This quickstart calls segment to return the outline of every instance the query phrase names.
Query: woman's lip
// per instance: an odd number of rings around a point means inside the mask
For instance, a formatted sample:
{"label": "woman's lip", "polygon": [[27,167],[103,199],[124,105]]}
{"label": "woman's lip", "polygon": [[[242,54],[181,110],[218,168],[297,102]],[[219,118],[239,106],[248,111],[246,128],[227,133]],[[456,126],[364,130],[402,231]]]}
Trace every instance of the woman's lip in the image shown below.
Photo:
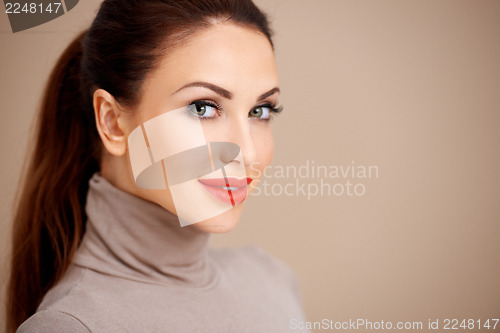
{"label": "woman's lip", "polygon": [[245,187],[252,182],[252,178],[244,178],[240,179],[233,177],[229,177],[227,178],[222,178],[202,179],[198,179],[198,181],[204,185],[220,187],[224,187],[241,188]]}
{"label": "woman's lip", "polygon": [[229,186],[223,185],[225,186],[211,185],[207,184],[206,180],[199,179],[199,181],[205,189],[217,199],[228,205],[235,206],[241,203],[246,199],[247,193],[247,185],[241,186],[240,187],[234,186]]}

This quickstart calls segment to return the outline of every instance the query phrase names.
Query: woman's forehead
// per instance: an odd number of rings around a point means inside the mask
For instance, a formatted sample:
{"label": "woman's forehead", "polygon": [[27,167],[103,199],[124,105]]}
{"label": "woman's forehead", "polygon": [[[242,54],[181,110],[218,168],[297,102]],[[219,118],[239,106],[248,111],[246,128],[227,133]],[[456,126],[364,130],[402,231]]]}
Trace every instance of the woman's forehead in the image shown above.
{"label": "woman's forehead", "polygon": [[271,86],[276,86],[278,82],[278,76],[273,49],[266,37],[257,30],[228,23],[218,23],[193,35],[187,43],[177,46],[163,57],[155,71],[149,77],[157,84],[168,90],[176,90],[180,86],[190,82],[199,81],[208,81],[221,86],[240,87],[246,89],[252,86],[264,84]]}

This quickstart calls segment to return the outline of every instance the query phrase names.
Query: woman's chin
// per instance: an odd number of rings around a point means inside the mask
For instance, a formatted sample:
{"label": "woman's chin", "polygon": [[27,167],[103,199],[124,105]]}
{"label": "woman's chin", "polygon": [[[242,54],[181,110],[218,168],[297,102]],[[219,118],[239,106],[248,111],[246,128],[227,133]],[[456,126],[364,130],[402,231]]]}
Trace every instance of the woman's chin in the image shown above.
{"label": "woman's chin", "polygon": [[241,215],[241,211],[244,205],[244,202],[237,206],[223,213],[211,218],[194,224],[198,228],[206,232],[213,233],[226,233],[234,229],[237,225],[239,221]]}

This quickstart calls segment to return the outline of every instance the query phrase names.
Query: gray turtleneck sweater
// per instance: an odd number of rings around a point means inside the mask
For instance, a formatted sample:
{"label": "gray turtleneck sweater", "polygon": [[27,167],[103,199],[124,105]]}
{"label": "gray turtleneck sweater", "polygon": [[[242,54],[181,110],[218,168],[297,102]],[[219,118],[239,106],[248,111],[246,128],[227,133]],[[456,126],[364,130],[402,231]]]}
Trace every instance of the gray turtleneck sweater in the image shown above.
{"label": "gray turtleneck sweater", "polygon": [[249,246],[236,249],[216,250],[208,247],[209,234],[199,229],[194,225],[180,227],[177,218],[161,206],[118,189],[97,172],[90,180],[86,207],[87,219],[86,230],[82,242],[69,268],[61,280],[46,294],[36,313],[21,325],[17,332],[58,333],[98,332],[117,333],[132,332],[137,333],[170,332],[231,333],[252,332],[273,333],[298,331],[290,326],[291,321],[305,321],[295,275],[285,264],[266,253],[257,246]]}

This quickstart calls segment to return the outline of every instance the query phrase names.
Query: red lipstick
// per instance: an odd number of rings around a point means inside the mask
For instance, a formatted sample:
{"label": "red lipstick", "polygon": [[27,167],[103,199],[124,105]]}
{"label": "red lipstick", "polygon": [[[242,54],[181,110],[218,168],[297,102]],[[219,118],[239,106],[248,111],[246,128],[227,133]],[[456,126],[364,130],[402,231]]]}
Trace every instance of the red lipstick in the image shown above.
{"label": "red lipstick", "polygon": [[244,178],[240,179],[232,177],[226,178],[198,179],[199,182],[204,186],[206,190],[219,200],[229,205],[235,206],[241,203],[246,199],[247,193],[247,185],[252,182],[252,178]]}

